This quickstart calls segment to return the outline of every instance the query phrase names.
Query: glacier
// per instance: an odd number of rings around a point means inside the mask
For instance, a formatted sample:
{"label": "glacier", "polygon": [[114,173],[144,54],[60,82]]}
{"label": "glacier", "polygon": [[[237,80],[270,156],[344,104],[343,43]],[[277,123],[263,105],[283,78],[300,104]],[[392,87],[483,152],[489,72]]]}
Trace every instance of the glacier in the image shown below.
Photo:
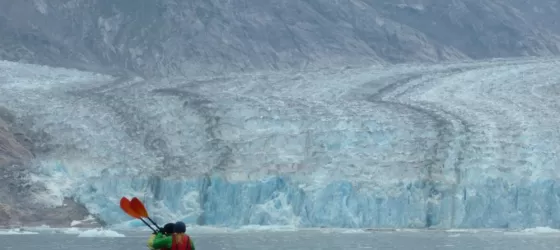
{"label": "glacier", "polygon": [[153,218],[160,223],[181,219],[191,224],[234,227],[246,225],[291,225],[299,227],[402,228],[480,228],[560,227],[559,144],[558,117],[560,76],[557,72],[560,58],[505,59],[425,65],[421,64],[320,69],[313,71],[283,71],[156,79],[105,75],[74,70],[0,61],[0,102],[32,122],[32,130],[46,135],[39,145],[44,150],[36,158],[31,182],[46,185],[46,191],[37,193],[35,199],[44,204],[59,206],[65,197],[71,197],[108,223],[133,227],[142,226],[141,222],[132,220],[117,207],[121,196],[136,196],[145,202]]}

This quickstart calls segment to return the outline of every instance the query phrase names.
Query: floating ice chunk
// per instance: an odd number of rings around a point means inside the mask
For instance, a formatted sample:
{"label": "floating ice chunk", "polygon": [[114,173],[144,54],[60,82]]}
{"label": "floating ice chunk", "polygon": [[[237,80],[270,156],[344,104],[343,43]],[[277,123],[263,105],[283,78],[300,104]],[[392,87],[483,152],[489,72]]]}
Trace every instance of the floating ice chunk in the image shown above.
{"label": "floating ice chunk", "polygon": [[68,228],[63,230],[62,229],[61,233],[66,234],[74,234],[78,235],[82,233],[82,231],[78,228]]}
{"label": "floating ice chunk", "polygon": [[95,228],[97,229],[90,229],[79,233],[78,237],[125,237],[125,235],[112,230],[110,230]]}
{"label": "floating ice chunk", "polygon": [[78,225],[87,224],[92,224],[90,223],[95,222],[95,218],[93,216],[89,215],[82,220],[73,220],[70,225],[72,227],[74,227]]}
{"label": "floating ice chunk", "polygon": [[55,228],[53,228],[47,225],[40,225],[42,226],[25,227],[20,228],[27,231],[31,231],[46,232],[55,230]]}
{"label": "floating ice chunk", "polygon": [[247,226],[242,226],[240,227],[236,230],[234,231],[241,232],[267,231],[276,232],[291,232],[300,230],[296,227],[292,225],[283,226],[279,225],[245,225]]}
{"label": "floating ice chunk", "polygon": [[339,233],[346,234],[357,234],[370,233],[362,229],[343,229],[345,230],[340,230]]}
{"label": "floating ice chunk", "polygon": [[444,231],[447,231],[445,232],[452,233],[477,233],[480,231],[476,229],[448,229]]}
{"label": "floating ice chunk", "polygon": [[188,225],[187,229],[187,233],[192,234],[203,234],[207,233],[211,234],[222,233],[230,233],[235,232],[235,230],[230,228],[223,227],[207,226],[192,225]]}
{"label": "floating ice chunk", "polygon": [[536,227],[534,228],[529,228],[522,230],[522,232],[529,233],[560,233],[560,230],[551,228],[549,227]]}
{"label": "floating ice chunk", "polygon": [[23,229],[11,229],[7,230],[0,230],[0,235],[32,235],[39,234],[36,232],[24,231]]}

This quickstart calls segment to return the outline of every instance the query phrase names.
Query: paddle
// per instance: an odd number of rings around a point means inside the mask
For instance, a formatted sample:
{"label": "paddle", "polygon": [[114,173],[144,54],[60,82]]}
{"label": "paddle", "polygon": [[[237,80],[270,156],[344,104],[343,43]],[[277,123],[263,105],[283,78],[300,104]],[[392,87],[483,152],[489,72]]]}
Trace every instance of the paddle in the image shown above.
{"label": "paddle", "polygon": [[155,222],[150,218],[148,213],[145,207],[141,201],[138,198],[134,197],[133,197],[130,202],[130,206],[140,217],[144,217],[151,221],[160,231],[161,229],[157,224],[156,222]]}
{"label": "paddle", "polygon": [[142,220],[142,216],[131,207],[131,203],[126,197],[122,197],[120,201],[120,206],[123,211],[130,216],[134,218],[139,219],[153,231],[156,233],[158,232],[148,223],[143,219]]}

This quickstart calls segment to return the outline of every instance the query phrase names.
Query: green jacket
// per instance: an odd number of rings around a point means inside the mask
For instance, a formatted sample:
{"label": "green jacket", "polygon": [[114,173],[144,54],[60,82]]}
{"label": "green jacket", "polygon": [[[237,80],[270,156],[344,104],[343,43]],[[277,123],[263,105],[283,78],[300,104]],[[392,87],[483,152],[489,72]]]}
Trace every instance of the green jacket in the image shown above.
{"label": "green jacket", "polygon": [[152,234],[149,239],[147,243],[148,248],[151,250],[156,250],[153,247],[153,240],[154,240],[156,235]]}
{"label": "green jacket", "polygon": [[[173,240],[173,237],[171,236],[166,236],[162,235],[164,234],[158,233],[153,240],[153,242],[152,247],[155,249],[159,249],[164,248],[171,249]],[[191,237],[188,238],[190,238],[191,246],[192,250],[196,250],[195,247],[194,243]]]}

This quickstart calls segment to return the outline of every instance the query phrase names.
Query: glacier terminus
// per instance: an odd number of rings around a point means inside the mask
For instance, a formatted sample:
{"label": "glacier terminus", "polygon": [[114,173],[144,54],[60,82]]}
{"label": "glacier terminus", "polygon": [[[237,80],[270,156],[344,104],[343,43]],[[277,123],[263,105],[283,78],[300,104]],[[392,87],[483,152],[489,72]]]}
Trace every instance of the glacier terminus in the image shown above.
{"label": "glacier terminus", "polygon": [[71,197],[105,221],[127,226],[142,226],[119,211],[118,201],[122,195],[137,196],[144,200],[155,219],[161,221],[181,219],[193,224],[214,226],[289,225],[302,227],[451,228],[489,227],[510,228],[543,226],[560,227],[559,130],[560,58],[501,59],[470,62],[334,68],[303,71],[284,71],[154,79],[120,77],[68,69],[0,61],[2,103],[23,118],[33,117],[32,130],[46,135],[42,144],[46,153],[36,157],[28,182],[44,184],[45,189],[35,194],[38,201],[55,206],[62,204],[65,197]]}

